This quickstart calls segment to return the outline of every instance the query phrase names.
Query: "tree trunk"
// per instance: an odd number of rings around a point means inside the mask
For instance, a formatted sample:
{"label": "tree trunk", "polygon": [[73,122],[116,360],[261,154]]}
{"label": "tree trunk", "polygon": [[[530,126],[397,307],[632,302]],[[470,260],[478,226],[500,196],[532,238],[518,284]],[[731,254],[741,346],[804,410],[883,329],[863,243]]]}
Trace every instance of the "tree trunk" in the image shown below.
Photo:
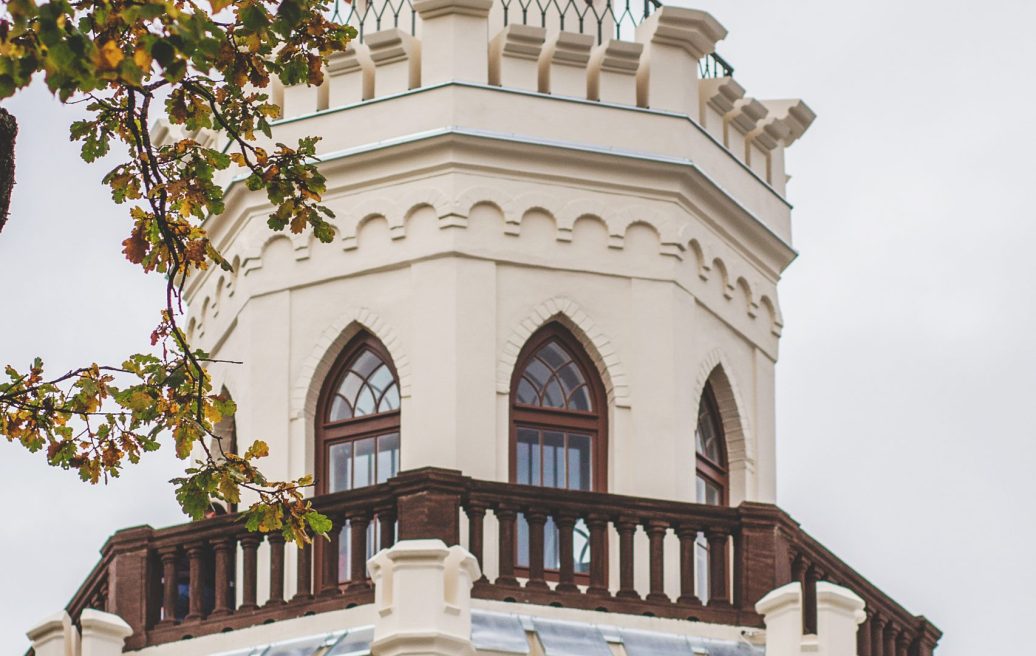
{"label": "tree trunk", "polygon": [[15,183],[15,156],[14,147],[18,128],[15,117],[0,106],[0,231],[1,233],[7,221],[12,191]]}

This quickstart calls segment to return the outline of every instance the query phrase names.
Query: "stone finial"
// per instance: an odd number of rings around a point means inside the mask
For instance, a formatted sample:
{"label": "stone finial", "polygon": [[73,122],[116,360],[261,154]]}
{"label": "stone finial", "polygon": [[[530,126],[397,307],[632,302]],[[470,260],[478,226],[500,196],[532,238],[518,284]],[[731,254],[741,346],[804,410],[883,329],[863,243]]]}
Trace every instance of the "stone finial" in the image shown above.
{"label": "stone finial", "polygon": [[494,0],[415,0],[413,5],[421,20],[421,79],[423,84],[431,85],[454,81],[463,81],[484,84],[488,82],[488,16]]}
{"label": "stone finial", "polygon": [[78,635],[67,612],[63,610],[58,613],[44,620],[26,632],[36,656],[78,656],[77,641]]}
{"label": "stone finial", "polygon": [[858,626],[865,618],[863,600],[849,589],[821,580],[817,584],[817,634],[805,636],[802,632],[802,600],[801,585],[796,582],[785,585],[770,592],[756,603],[756,612],[764,616],[766,627],[766,656],[847,656],[855,653]]}
{"label": "stone finial", "polygon": [[374,90],[380,97],[403,92],[421,85],[421,44],[411,35],[397,27],[372,33],[366,36],[366,44],[375,69]]}
{"label": "stone finial", "polygon": [[781,140],[784,146],[790,146],[805,133],[817,116],[810,107],[800,99],[785,99],[783,100],[766,100],[761,102],[768,111],[772,121],[779,124],[786,131]]}
{"label": "stone finial", "polygon": [[696,61],[715,50],[715,44],[727,36],[727,30],[710,14],[704,11],[672,6],[663,6],[648,17],[636,28],[636,40],[641,43],[681,48]]}
{"label": "stone finial", "polygon": [[447,547],[441,540],[422,540],[402,540],[389,549],[381,551],[368,561],[368,569],[375,585],[375,607],[378,617],[375,627],[371,651],[379,656],[474,656],[475,651],[471,641],[471,587],[481,574],[476,558],[460,546]]}
{"label": "stone finial", "polygon": [[555,95],[585,98],[587,90],[587,69],[594,40],[591,35],[566,32],[560,32],[547,44],[542,53],[539,65],[539,92]]}
{"label": "stone finial", "polygon": [[82,632],[80,656],[121,656],[125,641],[134,631],[120,616],[92,609],[85,609],[80,616],[80,623]]}
{"label": "stone finial", "polygon": [[592,100],[631,105],[637,104],[636,76],[644,44],[615,40],[608,40],[593,50],[588,65],[587,97]]}
{"label": "stone finial", "polygon": [[636,40],[645,46],[637,74],[638,105],[677,112],[695,118],[698,112],[699,89],[696,82],[698,75],[698,60],[714,51],[716,42],[726,36],[726,31],[709,13],[680,7],[666,6],[657,10],[636,28]]}
{"label": "stone finial", "polygon": [[546,37],[546,28],[514,24],[505,27],[490,43],[489,84],[536,91],[538,89],[539,63]]}
{"label": "stone finial", "polygon": [[374,94],[374,63],[370,55],[369,47],[365,44],[351,42],[345,51],[332,55],[328,62],[326,73],[328,77],[330,107],[338,107],[357,103],[372,98]]}

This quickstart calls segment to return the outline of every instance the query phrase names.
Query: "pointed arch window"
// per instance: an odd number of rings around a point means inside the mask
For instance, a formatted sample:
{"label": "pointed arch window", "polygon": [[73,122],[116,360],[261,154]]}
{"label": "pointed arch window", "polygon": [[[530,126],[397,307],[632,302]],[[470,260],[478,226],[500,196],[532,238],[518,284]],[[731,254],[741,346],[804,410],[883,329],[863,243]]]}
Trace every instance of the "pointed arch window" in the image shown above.
{"label": "pointed arch window", "polygon": [[[367,332],[360,332],[343,350],[326,380],[318,402],[316,460],[316,493],[323,494],[345,491],[385,482],[398,473],[400,460],[400,395],[398,377],[391,358],[382,343]],[[339,538],[339,581],[350,580],[349,525],[346,521]],[[370,556],[380,540],[378,522],[371,522],[367,538],[367,551]]]}
{"label": "pointed arch window", "polygon": [[706,383],[699,405],[698,419],[695,434],[696,456],[696,482],[698,502],[710,505],[726,505],[728,497],[728,485],[729,481],[725,439],[721,417],[711,383]]}
{"label": "pointed arch window", "polygon": [[[511,437],[510,478],[514,483],[563,489],[607,491],[606,468],[607,463],[606,396],[596,369],[577,340],[561,325],[553,322],[532,336],[520,353],[511,384]],[[574,566],[575,573],[589,572],[589,538],[586,526],[581,520],[575,527]],[[559,569],[560,559],[557,528],[551,518],[545,528],[545,565],[548,570]],[[516,565],[527,568],[529,559],[528,524],[519,518]]]}
{"label": "pointed arch window", "polygon": [[[695,434],[696,463],[696,494],[698,503],[709,505],[724,506],[728,504],[729,479],[725,436],[721,417],[712,384],[707,381],[699,403],[698,419]],[[695,579],[697,587],[696,594],[702,603],[708,603],[710,586],[710,571],[709,560],[711,556],[709,545],[704,534],[698,533],[695,545]]]}

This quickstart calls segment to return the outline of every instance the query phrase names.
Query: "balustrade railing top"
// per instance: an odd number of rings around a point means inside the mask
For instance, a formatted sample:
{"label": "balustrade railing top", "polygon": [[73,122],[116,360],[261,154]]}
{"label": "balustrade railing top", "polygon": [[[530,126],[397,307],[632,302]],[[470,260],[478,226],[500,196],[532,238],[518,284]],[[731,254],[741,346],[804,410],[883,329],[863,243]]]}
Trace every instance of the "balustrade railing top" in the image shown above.
{"label": "balustrade railing top", "polygon": [[[116,533],[102,549],[102,559],[66,608],[75,621],[88,606],[117,613],[135,629],[126,646],[131,649],[372,602],[373,593],[364,562],[376,547],[387,548],[397,539],[439,538],[448,544],[463,544],[483,563],[486,548],[496,548],[496,571],[476,582],[472,594],[481,598],[762,627],[753,605],[769,591],[794,580],[801,581],[808,603],[819,579],[851,588],[867,602],[868,620],[860,629],[859,656],[878,656],[887,638],[910,647],[907,653],[883,656],[930,656],[941,633],[922,617],[915,617],[823,547],[776,506],[748,502],[733,508],[474,480],[453,471],[430,468],[405,472],[383,484],[313,498],[314,506],[335,522],[330,541],[298,550],[294,586],[288,586],[285,543],[281,536],[249,533],[233,515],[157,530],[144,526]],[[268,598],[258,598],[259,550],[265,541],[263,563],[268,569]],[[649,580],[643,590],[636,585],[633,563],[648,561]],[[581,570],[574,541],[584,534],[588,568]],[[665,571],[678,572],[678,597],[668,595]],[[677,540],[679,557],[667,563],[665,541]],[[806,605],[803,629],[815,631],[815,612]],[[647,553],[638,553],[637,532],[647,535]],[[467,535],[461,540],[462,513],[467,518]]]}

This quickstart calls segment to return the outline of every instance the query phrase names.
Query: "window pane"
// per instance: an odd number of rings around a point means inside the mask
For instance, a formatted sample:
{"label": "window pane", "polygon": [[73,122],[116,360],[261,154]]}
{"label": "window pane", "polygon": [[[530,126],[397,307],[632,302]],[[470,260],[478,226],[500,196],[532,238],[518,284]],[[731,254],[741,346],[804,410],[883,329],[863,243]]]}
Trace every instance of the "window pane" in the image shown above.
{"label": "window pane", "polygon": [[379,398],[385,390],[393,381],[392,375],[388,367],[384,363],[375,370],[368,380],[368,383],[374,391],[375,395]]}
{"label": "window pane", "polygon": [[328,451],[328,469],[329,473],[328,492],[334,492],[351,489],[352,443],[341,443],[332,445]]}
{"label": "window pane", "polygon": [[382,363],[381,359],[370,350],[365,350],[357,359],[351,368],[354,371],[361,377],[365,379],[369,377],[372,372]]}
{"label": "window pane", "polygon": [[354,488],[362,487],[370,485],[374,482],[374,456],[375,442],[374,438],[367,438],[354,442]]}
{"label": "window pane", "polygon": [[547,487],[562,488],[566,487],[565,459],[564,446],[564,434],[559,432],[543,431],[543,486]]}
{"label": "window pane", "polygon": [[567,464],[568,476],[568,489],[587,490],[592,490],[592,481],[590,465],[591,461],[591,439],[589,435],[575,434],[568,434],[568,460]]}
{"label": "window pane", "polygon": [[378,441],[377,476],[377,482],[380,483],[384,482],[398,473],[399,461],[399,436],[397,432],[389,435],[379,436]]}
{"label": "window pane", "polygon": [[542,485],[539,468],[540,460],[539,435],[538,431],[525,428],[518,428],[516,462],[516,483],[530,485]]}
{"label": "window pane", "polygon": [[563,386],[568,393],[582,385],[584,382],[583,377],[577,366],[574,362],[571,362],[558,371],[558,376]]}
{"label": "window pane", "polygon": [[538,393],[526,378],[523,377],[519,383],[517,393],[519,402],[528,405],[539,405],[539,400]]}
{"label": "window pane", "polygon": [[721,505],[722,501],[722,492],[719,486],[701,476],[697,476],[697,502],[702,504],[713,505]]}
{"label": "window pane", "polygon": [[593,410],[588,387],[584,385],[571,393],[568,402],[568,409],[587,412]]}
{"label": "window pane", "polygon": [[354,412],[356,416],[361,416],[373,414],[376,408],[376,400],[369,386],[364,385],[359,392],[354,408]]}
{"label": "window pane", "polygon": [[565,396],[560,385],[556,379],[552,379],[548,384],[544,392],[543,405],[555,408],[564,408],[566,404]]}
{"label": "window pane", "polygon": [[336,395],[333,400],[328,420],[332,422],[350,418],[352,417],[352,411],[347,401],[341,395]]}
{"label": "window pane", "polygon": [[346,520],[339,534],[338,545],[338,578],[339,582],[344,582],[349,581],[351,577],[350,540],[350,522]]}
{"label": "window pane", "polygon": [[551,375],[550,371],[542,361],[534,358],[525,370],[524,375],[537,389],[542,389]]}
{"label": "window pane", "polygon": [[552,341],[540,349],[537,356],[546,362],[551,368],[556,370],[571,360],[566,350],[557,343]]}
{"label": "window pane", "polygon": [[355,401],[356,396],[363,382],[355,373],[349,372],[345,377],[339,387],[338,393],[352,405]]}
{"label": "window pane", "polygon": [[400,398],[398,385],[393,383],[384,394],[379,404],[378,412],[386,412],[399,409],[400,403]]}

